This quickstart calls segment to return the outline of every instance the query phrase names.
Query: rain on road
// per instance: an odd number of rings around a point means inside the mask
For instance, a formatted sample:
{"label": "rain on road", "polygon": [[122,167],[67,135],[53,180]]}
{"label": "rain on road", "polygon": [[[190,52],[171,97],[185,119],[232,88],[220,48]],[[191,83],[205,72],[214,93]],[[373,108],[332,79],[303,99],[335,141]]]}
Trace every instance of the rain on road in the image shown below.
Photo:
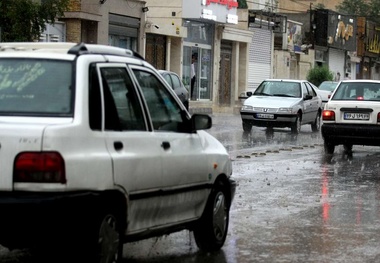
{"label": "rain on road", "polygon": [[[380,147],[371,147],[353,146],[353,156],[344,155],[342,147],[337,147],[334,156],[326,156],[323,151],[323,142],[320,133],[312,133],[309,125],[303,126],[300,134],[296,137],[292,137],[289,129],[275,130],[273,136],[266,137],[265,129],[255,127],[250,135],[243,133],[239,115],[218,114],[213,116],[214,126],[209,132],[220,140],[228,150],[233,161],[234,176],[238,184],[236,195],[231,209],[229,233],[224,247],[220,252],[205,254],[199,252],[191,233],[184,231],[166,236],[124,245],[124,262],[144,263],[149,262],[160,262],[183,263],[191,262],[204,263],[208,262],[229,263],[262,262],[380,262],[380,252],[378,248],[380,241]],[[17,250],[10,252],[4,248],[0,250],[0,262],[36,262],[27,252]]]}

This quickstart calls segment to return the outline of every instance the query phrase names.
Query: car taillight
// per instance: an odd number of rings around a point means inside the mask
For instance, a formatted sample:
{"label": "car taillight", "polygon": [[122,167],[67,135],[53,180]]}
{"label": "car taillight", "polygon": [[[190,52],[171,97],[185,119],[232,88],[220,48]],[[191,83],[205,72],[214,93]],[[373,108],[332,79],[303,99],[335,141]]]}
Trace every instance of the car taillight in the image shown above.
{"label": "car taillight", "polygon": [[14,167],[14,174],[13,176],[14,182],[23,182],[46,183],[58,183],[65,184],[66,182],[64,161],[62,157],[59,153],[55,152],[23,152],[18,155],[15,160]]}
{"label": "car taillight", "polygon": [[380,111],[377,115],[377,122],[380,122]]}
{"label": "car taillight", "polygon": [[322,120],[326,120],[333,121],[335,120],[335,112],[330,110],[324,110],[322,113]]}

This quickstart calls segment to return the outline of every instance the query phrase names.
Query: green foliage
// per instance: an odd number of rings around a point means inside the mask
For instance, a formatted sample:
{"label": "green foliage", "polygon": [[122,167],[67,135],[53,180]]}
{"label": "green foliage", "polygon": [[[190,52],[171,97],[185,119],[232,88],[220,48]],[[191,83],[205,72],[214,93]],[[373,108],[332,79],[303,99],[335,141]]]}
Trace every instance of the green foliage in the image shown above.
{"label": "green foliage", "polygon": [[314,8],[319,9],[326,9],[325,5],[321,3],[316,3],[318,4],[314,5]]}
{"label": "green foliage", "polygon": [[248,6],[246,0],[240,0],[236,1],[238,2],[238,8],[240,8],[244,9],[248,8]]}
{"label": "green foliage", "polygon": [[377,22],[380,22],[379,13],[380,15],[380,0],[343,0],[340,4],[336,6],[337,11],[341,13],[366,17],[370,20]]}
{"label": "green foliage", "polygon": [[334,78],[334,74],[333,72],[329,70],[327,66],[315,66],[315,67],[309,70],[307,74],[307,80],[317,86],[318,86],[324,81],[332,81]]}
{"label": "green foliage", "polygon": [[369,10],[369,3],[366,2],[368,1],[358,0],[343,0],[340,4],[336,6],[337,11],[339,12],[343,12],[349,14],[356,15],[360,15],[365,16],[368,14]]}
{"label": "green foliage", "polygon": [[45,23],[54,23],[58,17],[63,17],[63,12],[68,9],[69,0],[42,0],[41,3],[31,0],[0,0],[0,16],[1,38],[1,42],[26,42],[38,39],[39,35],[44,31],[46,27]]}

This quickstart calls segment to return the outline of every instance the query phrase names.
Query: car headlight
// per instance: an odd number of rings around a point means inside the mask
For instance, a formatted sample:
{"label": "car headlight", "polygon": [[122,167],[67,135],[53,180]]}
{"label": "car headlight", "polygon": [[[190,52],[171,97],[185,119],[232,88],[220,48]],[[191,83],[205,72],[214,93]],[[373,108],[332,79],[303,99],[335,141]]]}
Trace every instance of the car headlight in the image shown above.
{"label": "car headlight", "polygon": [[279,112],[293,113],[292,112],[292,110],[294,109],[290,108],[279,108]]}
{"label": "car headlight", "polygon": [[253,109],[253,107],[248,105],[243,105],[241,109],[242,110],[248,110],[252,111]]}

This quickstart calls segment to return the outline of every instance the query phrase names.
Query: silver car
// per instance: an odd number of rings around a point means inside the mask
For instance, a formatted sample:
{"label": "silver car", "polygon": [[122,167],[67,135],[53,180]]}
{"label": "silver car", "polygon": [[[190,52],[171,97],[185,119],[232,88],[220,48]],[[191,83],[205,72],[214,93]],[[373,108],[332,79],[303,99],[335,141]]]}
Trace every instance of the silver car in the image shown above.
{"label": "silver car", "polygon": [[245,100],[240,112],[244,132],[251,132],[252,126],[265,127],[271,130],[276,127],[283,128],[290,127],[293,134],[299,134],[302,125],[310,124],[313,132],[319,131],[321,126],[322,99],[317,92],[317,87],[305,80],[268,79],[263,81],[251,96]]}
{"label": "silver car", "polygon": [[159,70],[159,72],[164,78],[167,82],[172,88],[180,99],[182,103],[183,103],[187,110],[189,110],[189,92],[185,87],[182,82],[179,76],[174,72],[163,70]]}

